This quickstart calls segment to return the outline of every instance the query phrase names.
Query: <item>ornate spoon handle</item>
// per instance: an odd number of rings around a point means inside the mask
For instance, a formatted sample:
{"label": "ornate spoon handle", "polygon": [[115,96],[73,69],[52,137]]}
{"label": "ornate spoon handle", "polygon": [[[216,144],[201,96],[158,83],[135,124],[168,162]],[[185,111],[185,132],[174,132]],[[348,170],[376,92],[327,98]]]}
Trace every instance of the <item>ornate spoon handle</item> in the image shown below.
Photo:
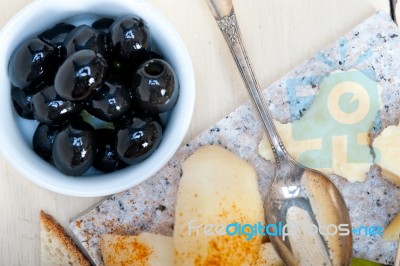
{"label": "ornate spoon handle", "polygon": [[274,153],[275,159],[278,164],[283,160],[287,160],[288,155],[277,132],[271,117],[268,112],[268,108],[261,92],[249,59],[247,55],[238,25],[236,19],[236,17],[233,6],[231,1],[220,1],[208,0],[207,2],[228,45],[245,84],[251,99],[259,114],[265,128]]}

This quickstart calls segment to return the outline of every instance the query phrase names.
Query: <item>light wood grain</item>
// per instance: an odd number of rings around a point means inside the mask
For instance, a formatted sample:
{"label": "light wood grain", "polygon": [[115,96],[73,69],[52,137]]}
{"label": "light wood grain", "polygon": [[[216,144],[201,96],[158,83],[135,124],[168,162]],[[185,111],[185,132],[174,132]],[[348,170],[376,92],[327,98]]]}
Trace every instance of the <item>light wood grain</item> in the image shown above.
{"label": "light wood grain", "polygon": [[[261,86],[265,87],[305,60],[316,52],[332,42],[371,15],[378,9],[388,9],[387,0],[333,0],[329,1],[311,0],[293,0],[289,1],[273,0],[260,0],[256,1],[234,0],[236,11],[246,45]],[[167,16],[179,31],[189,50],[196,74],[196,103],[192,123],[184,141],[191,139],[247,100],[247,95],[226,45],[204,0],[148,0]],[[0,157],[0,265],[39,265],[39,210],[43,209],[53,215],[63,226],[67,227],[69,219],[101,199],[99,198],[77,198],[60,195],[47,191],[28,181]],[[0,5],[0,28],[4,25],[13,15],[31,1],[25,0],[1,0]]]}

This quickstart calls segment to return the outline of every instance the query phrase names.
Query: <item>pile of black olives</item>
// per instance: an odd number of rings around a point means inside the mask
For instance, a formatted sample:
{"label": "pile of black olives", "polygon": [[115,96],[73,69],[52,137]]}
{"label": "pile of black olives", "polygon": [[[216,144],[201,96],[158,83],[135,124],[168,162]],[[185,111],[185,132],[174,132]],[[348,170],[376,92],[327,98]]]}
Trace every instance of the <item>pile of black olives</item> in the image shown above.
{"label": "pile of black olives", "polygon": [[130,14],[116,18],[102,18],[94,22],[91,26],[85,25],[76,26],[68,23],[60,23],[39,34],[26,40],[12,53],[9,63],[9,76],[11,83],[11,95],[15,109],[19,116],[39,122],[32,141],[33,150],[43,159],[53,164],[65,174],[76,176],[86,173],[92,166],[103,172],[112,172],[143,161],[153,153],[160,143],[168,114],[177,101],[179,92],[178,80],[171,66],[156,52],[152,50],[150,31],[143,20]]}

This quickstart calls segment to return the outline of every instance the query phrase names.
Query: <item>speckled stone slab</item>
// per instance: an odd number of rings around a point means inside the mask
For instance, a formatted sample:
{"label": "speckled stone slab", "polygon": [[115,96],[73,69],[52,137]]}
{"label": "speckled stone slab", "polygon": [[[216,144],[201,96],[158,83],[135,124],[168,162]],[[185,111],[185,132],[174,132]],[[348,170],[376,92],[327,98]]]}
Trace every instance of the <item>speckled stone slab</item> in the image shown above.
{"label": "speckled stone slab", "polygon": [[[90,210],[71,220],[70,226],[77,239],[88,253],[95,264],[102,265],[99,242],[102,233],[135,234],[145,231],[167,235],[172,235],[174,224],[174,214],[177,190],[181,174],[180,164],[200,146],[209,144],[220,145],[237,154],[252,164],[256,168],[259,178],[259,189],[264,199],[274,176],[275,163],[263,160],[258,154],[257,148],[263,134],[259,121],[250,104],[241,106],[219,122],[180,149],[163,169],[145,182],[124,192],[109,197]],[[285,122],[300,118],[302,113],[308,109],[312,102],[314,96],[318,91],[321,80],[336,70],[356,69],[364,73],[383,87],[383,106],[380,112],[381,120],[375,129],[379,132],[384,127],[398,122],[400,114],[400,31],[387,14],[380,12],[371,17],[336,42],[289,73],[264,91],[272,114],[275,119]],[[353,227],[377,225],[384,228],[400,209],[400,189],[381,178],[379,167],[373,166],[369,172],[367,181],[362,183],[351,183],[340,177],[332,176],[333,180],[342,192],[349,209]],[[393,263],[397,243],[383,241],[379,235],[375,236],[358,235],[354,234],[353,255],[388,264]],[[287,90],[293,85],[300,96],[294,100]]]}

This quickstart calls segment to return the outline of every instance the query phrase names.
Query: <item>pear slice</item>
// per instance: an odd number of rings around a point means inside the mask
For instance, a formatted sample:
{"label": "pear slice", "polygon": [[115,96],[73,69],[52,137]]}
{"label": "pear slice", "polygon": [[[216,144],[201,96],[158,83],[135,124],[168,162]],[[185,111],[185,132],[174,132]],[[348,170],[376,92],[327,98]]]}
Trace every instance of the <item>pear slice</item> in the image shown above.
{"label": "pear slice", "polygon": [[[174,239],[174,247],[175,265],[252,265],[258,257],[263,236],[255,232],[254,225],[259,224],[264,225],[264,215],[261,197],[258,189],[256,172],[251,165],[236,155],[221,147],[215,146],[205,146],[200,148],[183,163],[183,173],[178,192],[175,216]],[[227,234],[228,227],[232,233]],[[234,226],[229,227],[230,223]],[[241,229],[237,229],[244,225]]]}

